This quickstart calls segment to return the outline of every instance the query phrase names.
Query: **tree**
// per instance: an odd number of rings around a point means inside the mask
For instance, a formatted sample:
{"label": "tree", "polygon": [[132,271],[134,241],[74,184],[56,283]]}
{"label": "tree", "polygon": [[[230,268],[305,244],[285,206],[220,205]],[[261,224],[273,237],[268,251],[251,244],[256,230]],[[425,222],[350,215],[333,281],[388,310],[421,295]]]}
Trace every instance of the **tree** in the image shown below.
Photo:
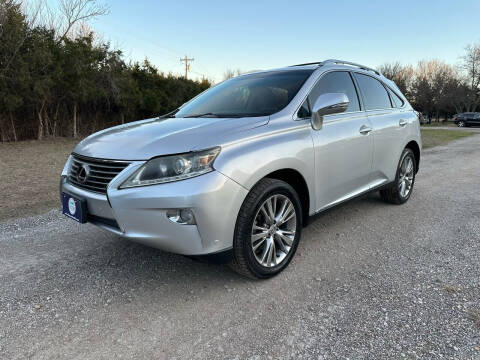
{"label": "tree", "polygon": [[[118,124],[159,115],[171,111],[210,86],[207,80],[198,81],[186,80],[181,77],[163,73],[147,60],[142,63],[126,64],[121,51],[112,49],[109,43],[96,38],[87,26],[78,27],[83,17],[93,14],[92,9],[81,8],[81,4],[97,4],[93,0],[62,2],[79,11],[70,11],[66,27],[52,26],[50,21],[34,18],[40,7],[32,7],[32,12],[18,0],[0,0],[0,140],[5,141],[61,136],[76,136],[89,133]],[[41,8],[42,17],[45,13],[45,8]]]}
{"label": "tree", "polygon": [[[50,17],[50,25],[57,33],[59,41],[65,40],[72,32],[78,24],[83,28],[86,22],[97,17],[105,15],[108,13],[108,8],[105,4],[101,3],[97,0],[59,0],[59,6],[56,12],[49,9]],[[90,34],[80,30],[81,35],[84,36]]]}
{"label": "tree", "polygon": [[[2,141],[8,140],[10,136],[17,140],[17,134],[15,122],[13,114],[23,103],[24,99],[22,95],[27,87],[26,79],[28,76],[28,70],[25,62],[20,55],[21,53],[20,49],[24,43],[28,33],[28,29],[25,16],[21,13],[20,5],[11,0],[0,0],[0,102],[0,131],[2,135]],[[9,119],[11,131],[7,131],[7,118]]]}
{"label": "tree", "polygon": [[451,113],[459,108],[461,101],[459,94],[462,84],[458,74],[454,67],[438,60],[430,60],[428,61],[420,61],[415,70],[415,77],[411,86],[411,100],[416,109],[426,113],[430,116],[434,115],[438,121],[442,113],[445,115]]}
{"label": "tree", "polygon": [[236,76],[238,76],[242,74],[242,71],[239,69],[235,70],[231,69],[227,69],[224,73],[223,78],[223,80],[227,80]]}
{"label": "tree", "polygon": [[378,69],[384,76],[393,81],[394,81],[403,94],[408,97],[415,74],[413,67],[411,65],[403,66],[398,62],[393,63],[386,63],[380,66]]}
{"label": "tree", "polygon": [[462,58],[462,62],[461,67],[465,73],[468,90],[466,95],[466,99],[465,106],[467,112],[475,111],[480,104],[480,43],[472,45],[468,45],[465,49],[465,53]]}

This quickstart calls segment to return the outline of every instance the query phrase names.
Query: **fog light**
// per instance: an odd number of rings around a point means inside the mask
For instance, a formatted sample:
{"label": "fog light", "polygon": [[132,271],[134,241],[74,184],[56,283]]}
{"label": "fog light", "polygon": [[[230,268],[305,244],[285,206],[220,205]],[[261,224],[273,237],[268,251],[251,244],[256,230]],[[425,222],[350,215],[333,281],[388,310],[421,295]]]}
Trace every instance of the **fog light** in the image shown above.
{"label": "fog light", "polygon": [[196,224],[195,218],[193,213],[192,210],[188,209],[170,209],[172,210],[167,210],[166,214],[168,219],[173,222],[180,224],[188,225],[192,225]]}

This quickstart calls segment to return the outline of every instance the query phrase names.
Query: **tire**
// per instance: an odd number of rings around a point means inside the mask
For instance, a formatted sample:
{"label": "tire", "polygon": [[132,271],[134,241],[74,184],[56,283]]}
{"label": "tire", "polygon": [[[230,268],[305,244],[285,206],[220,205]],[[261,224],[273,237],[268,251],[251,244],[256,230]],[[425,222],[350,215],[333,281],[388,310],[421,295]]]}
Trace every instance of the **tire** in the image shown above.
{"label": "tire", "polygon": [[466,123],[463,121],[459,121],[457,125],[459,126],[457,127],[466,127]]}
{"label": "tire", "polygon": [[[237,217],[233,242],[233,259],[229,266],[240,274],[253,279],[265,279],[276,275],[286,268],[295,254],[302,231],[302,209],[298,194],[288,183],[275,179],[266,178],[259,181],[251,190],[244,201]],[[270,221],[267,217],[269,201],[275,214],[275,221]],[[281,214],[285,214],[285,222],[282,222]],[[295,218],[291,217],[293,206]],[[267,259],[262,264],[262,258]],[[273,250],[269,251],[272,246]]]}
{"label": "tire", "polygon": [[[414,185],[417,166],[414,154],[412,150],[408,148],[405,148],[402,153],[398,164],[397,169],[395,180],[391,186],[387,188],[380,191],[380,195],[383,200],[389,203],[399,205],[407,202],[411,195],[413,191]],[[406,169],[402,167],[404,163],[408,164],[411,159],[412,172],[408,171],[408,176],[404,176],[403,172],[404,173]],[[408,188],[408,192],[406,194],[403,190],[402,186],[402,182],[405,182],[405,187]]]}

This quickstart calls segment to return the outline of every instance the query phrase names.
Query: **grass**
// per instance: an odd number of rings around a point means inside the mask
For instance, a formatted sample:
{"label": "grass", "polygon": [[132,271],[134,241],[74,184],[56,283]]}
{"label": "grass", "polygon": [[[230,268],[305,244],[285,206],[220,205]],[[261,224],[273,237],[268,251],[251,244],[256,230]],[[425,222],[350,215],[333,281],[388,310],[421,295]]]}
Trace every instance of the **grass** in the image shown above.
{"label": "grass", "polygon": [[433,122],[429,124],[421,124],[421,126],[426,128],[433,127],[456,127],[458,126],[454,123],[450,121],[444,121],[442,122]]}
{"label": "grass", "polygon": [[0,143],[0,221],[13,218],[39,214],[60,206],[59,193],[59,184],[60,174],[67,158],[73,149],[78,140],[58,138],[54,140],[36,141],[25,141],[14,143]]}
{"label": "grass", "polygon": [[430,148],[435,146],[444,145],[452,141],[477,134],[474,132],[455,130],[431,129],[422,128],[421,131],[422,137],[423,149]]}
{"label": "grass", "polygon": [[[14,143],[0,143],[0,221],[44,213],[51,209],[60,207],[58,183],[61,171],[68,156],[78,141],[65,138],[58,138],[53,140],[35,141],[25,141]],[[451,141],[472,135],[472,132],[455,130],[422,129],[423,148],[427,148],[439,145],[443,145]]]}

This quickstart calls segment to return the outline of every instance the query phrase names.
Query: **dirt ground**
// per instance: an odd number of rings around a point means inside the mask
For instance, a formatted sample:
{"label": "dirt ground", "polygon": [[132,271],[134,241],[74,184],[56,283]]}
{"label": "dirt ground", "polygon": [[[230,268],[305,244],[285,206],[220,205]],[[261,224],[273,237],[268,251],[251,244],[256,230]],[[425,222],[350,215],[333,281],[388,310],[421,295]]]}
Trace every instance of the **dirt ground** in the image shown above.
{"label": "dirt ground", "polygon": [[53,208],[59,207],[59,177],[67,158],[79,140],[75,139],[58,138],[53,140],[35,141],[26,141],[15,143],[0,143],[0,221],[8,219],[38,214],[45,212]]}

